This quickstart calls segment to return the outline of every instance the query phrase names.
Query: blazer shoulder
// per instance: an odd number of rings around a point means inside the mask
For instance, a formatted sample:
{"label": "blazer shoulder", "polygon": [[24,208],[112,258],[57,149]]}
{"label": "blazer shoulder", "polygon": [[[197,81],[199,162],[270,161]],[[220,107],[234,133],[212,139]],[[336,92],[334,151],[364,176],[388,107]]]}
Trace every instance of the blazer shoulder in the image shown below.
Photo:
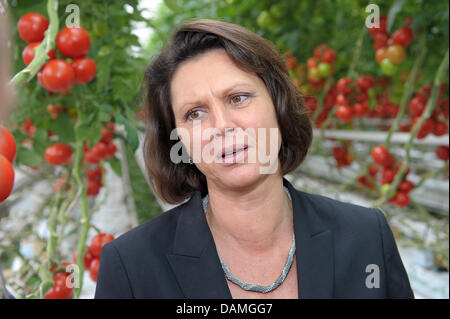
{"label": "blazer shoulder", "polygon": [[377,214],[382,212],[376,208],[372,208],[352,203],[341,201],[324,195],[308,193],[298,190],[297,191],[302,201],[305,201],[312,206],[315,212],[321,219],[331,221],[337,225],[344,225],[367,228],[379,227],[378,226]]}
{"label": "blazer shoulder", "polygon": [[151,245],[154,247],[164,248],[172,243],[176,229],[178,220],[184,210],[186,203],[183,203],[147,221],[124,233],[111,242],[120,252],[128,249],[131,247],[135,248],[144,245]]}

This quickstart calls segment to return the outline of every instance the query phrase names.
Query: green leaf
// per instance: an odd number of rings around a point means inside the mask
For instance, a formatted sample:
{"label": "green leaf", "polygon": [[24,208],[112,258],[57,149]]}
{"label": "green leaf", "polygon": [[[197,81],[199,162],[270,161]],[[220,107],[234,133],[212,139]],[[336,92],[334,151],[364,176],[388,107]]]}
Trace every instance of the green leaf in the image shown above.
{"label": "green leaf", "polygon": [[54,119],[50,120],[49,125],[49,129],[53,131],[54,134],[60,138],[60,140],[65,142],[70,143],[75,141],[75,132],[73,128],[73,123],[72,125],[70,117],[68,114],[62,113],[64,114],[59,114],[57,119]]}
{"label": "green leaf", "polygon": [[103,91],[106,87],[110,76],[110,73],[111,65],[113,61],[113,56],[111,55],[107,55],[103,57],[98,59],[97,66],[98,71],[96,76],[97,86],[97,93],[99,93]]}
{"label": "green leaf", "polygon": [[400,12],[405,2],[405,0],[395,0],[389,11],[387,21],[387,29],[388,33],[391,33],[391,30],[395,20],[396,15]]}
{"label": "green leaf", "polygon": [[29,278],[26,283],[27,286],[36,287],[41,283],[41,279],[37,276],[36,276]]}
{"label": "green leaf", "polygon": [[77,127],[76,132],[77,140],[89,140],[89,147],[91,147],[99,141],[101,137],[101,131],[102,127],[101,123],[96,121],[97,122],[94,122],[90,125],[81,125]]}
{"label": "green leaf", "polygon": [[122,172],[121,163],[116,157],[112,157],[112,158],[107,159],[107,161],[112,169],[118,176],[122,176]]}
{"label": "green leaf", "polygon": [[30,167],[39,166],[41,165],[42,161],[42,159],[40,155],[33,151],[25,148],[21,146],[19,146],[17,151],[17,155],[16,159],[17,163],[20,163]]}
{"label": "green leaf", "polygon": [[115,113],[115,117],[116,123],[124,125],[127,136],[126,137],[126,141],[129,146],[132,150],[134,152],[135,152],[139,145],[139,141],[136,128],[124,117],[119,113]]}
{"label": "green leaf", "polygon": [[174,12],[178,12],[180,9],[180,7],[178,5],[176,0],[164,0],[164,4],[170,9]]}
{"label": "green leaf", "polygon": [[110,112],[110,113],[114,112],[114,107],[108,104],[101,104],[99,108],[102,111],[107,113]]}

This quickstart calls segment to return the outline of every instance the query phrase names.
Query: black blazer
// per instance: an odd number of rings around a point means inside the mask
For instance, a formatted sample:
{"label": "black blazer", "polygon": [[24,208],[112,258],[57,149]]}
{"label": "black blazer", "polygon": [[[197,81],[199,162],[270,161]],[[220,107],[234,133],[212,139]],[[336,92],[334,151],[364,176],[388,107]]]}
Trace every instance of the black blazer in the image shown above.
{"label": "black blazer", "polygon": [[[407,274],[402,263],[393,235],[383,214],[379,209],[364,207],[338,201],[324,196],[306,193],[295,189],[284,177],[282,182],[289,190],[293,204],[299,298],[414,298]],[[188,201],[140,225],[107,244],[102,248],[95,298],[232,298],[217,253],[214,241],[202,208],[201,195],[198,190]],[[375,275],[379,274],[379,287],[368,288],[365,282],[376,283]]]}

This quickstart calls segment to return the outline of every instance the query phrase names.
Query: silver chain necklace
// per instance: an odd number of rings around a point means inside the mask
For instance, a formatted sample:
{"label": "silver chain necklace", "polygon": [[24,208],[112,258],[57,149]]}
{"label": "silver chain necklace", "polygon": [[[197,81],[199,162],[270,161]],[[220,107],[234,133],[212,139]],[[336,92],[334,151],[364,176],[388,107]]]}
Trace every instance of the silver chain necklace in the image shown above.
{"label": "silver chain necklace", "polygon": [[[241,287],[243,289],[249,291],[253,291],[263,293],[267,293],[277,288],[285,279],[292,265],[294,255],[296,250],[295,239],[295,233],[292,239],[292,245],[289,252],[288,259],[283,269],[281,274],[277,280],[272,284],[267,286],[263,286],[252,284],[248,284],[243,282],[237,278],[232,275],[227,266],[220,257],[218,252],[219,259],[221,263],[222,268],[228,280],[229,280]],[[203,200],[203,210],[206,215],[208,200],[209,202],[209,195],[207,194]],[[286,186],[283,187],[285,191],[290,200],[292,200],[288,190]]]}

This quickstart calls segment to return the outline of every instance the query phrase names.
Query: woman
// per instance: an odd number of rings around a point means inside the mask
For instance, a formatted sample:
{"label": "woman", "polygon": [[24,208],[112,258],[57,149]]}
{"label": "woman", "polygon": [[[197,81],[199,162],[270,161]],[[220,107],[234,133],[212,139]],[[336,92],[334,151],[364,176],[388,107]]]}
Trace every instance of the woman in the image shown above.
{"label": "woman", "polygon": [[[297,190],[283,176],[297,168],[306,156],[312,137],[312,129],[304,101],[290,78],[280,55],[271,43],[243,27],[219,21],[195,19],[179,27],[166,47],[151,63],[147,71],[147,101],[149,113],[145,149],[147,168],[155,190],[161,198],[170,203],[184,203],[139,226],[103,247],[95,298],[413,298],[412,290],[387,221],[381,211],[341,202],[323,196],[310,194]],[[208,147],[213,161],[207,159],[209,152],[203,152]]]}

